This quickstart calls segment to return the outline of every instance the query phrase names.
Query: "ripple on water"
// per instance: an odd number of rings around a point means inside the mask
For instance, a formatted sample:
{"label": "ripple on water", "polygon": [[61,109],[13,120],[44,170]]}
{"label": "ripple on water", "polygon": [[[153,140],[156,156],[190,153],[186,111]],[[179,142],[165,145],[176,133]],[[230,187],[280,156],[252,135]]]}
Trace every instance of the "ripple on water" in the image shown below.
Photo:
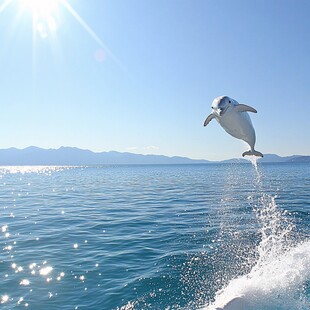
{"label": "ripple on water", "polygon": [[[176,308],[195,309],[213,299],[219,289],[229,284],[231,279],[249,274],[258,258],[257,247],[264,232],[259,229],[261,223],[256,216],[262,192],[273,197],[277,194],[277,210],[288,210],[285,218],[294,219],[297,231],[302,233],[301,239],[305,240],[309,234],[309,170],[307,166],[294,166],[258,165],[259,172],[264,171],[261,177],[262,185],[253,184],[258,174],[251,165],[228,165],[105,167],[30,167],[0,168],[1,180],[0,192],[1,198],[0,239],[1,245],[0,274],[2,278],[0,285],[1,303],[9,309],[18,305],[35,309],[157,309]],[[293,265],[288,265],[287,271],[292,272]]]}

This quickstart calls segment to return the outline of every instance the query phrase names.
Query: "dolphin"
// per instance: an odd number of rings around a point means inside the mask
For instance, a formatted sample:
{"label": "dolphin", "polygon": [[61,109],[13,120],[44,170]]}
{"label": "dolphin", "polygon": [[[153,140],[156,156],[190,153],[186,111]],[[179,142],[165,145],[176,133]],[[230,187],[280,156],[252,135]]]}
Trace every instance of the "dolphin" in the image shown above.
{"label": "dolphin", "polygon": [[256,109],[244,104],[240,104],[235,100],[227,96],[221,96],[214,99],[211,107],[213,111],[206,119],[203,126],[207,126],[211,120],[215,118],[218,122],[224,129],[228,133],[234,137],[240,139],[244,141],[250,146],[250,150],[243,153],[242,156],[251,155],[263,157],[263,154],[255,150],[254,147],[256,140],[255,131],[252,124],[250,117],[247,112],[257,113]]}

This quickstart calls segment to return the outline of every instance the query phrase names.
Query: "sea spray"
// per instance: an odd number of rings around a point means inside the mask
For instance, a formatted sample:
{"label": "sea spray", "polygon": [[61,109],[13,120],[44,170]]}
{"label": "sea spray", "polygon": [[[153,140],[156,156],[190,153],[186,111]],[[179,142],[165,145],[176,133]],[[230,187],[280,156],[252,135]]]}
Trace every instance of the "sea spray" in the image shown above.
{"label": "sea spray", "polygon": [[300,244],[279,256],[275,257],[267,262],[255,266],[250,273],[241,277],[231,280],[227,286],[216,294],[215,302],[205,309],[211,310],[254,309],[266,310],[269,309],[285,309],[289,310],[305,309],[309,309],[309,305],[302,295],[303,285],[310,275],[310,242],[306,242]]}
{"label": "sea spray", "polygon": [[310,305],[303,292],[305,283],[310,277],[310,241],[300,242],[294,234],[294,224],[288,220],[286,213],[278,209],[274,196],[264,193],[262,181],[262,175],[259,170],[256,158],[250,158],[257,175],[255,187],[257,191],[256,195],[249,197],[253,205],[253,209],[259,226],[260,241],[256,249],[257,255],[257,260],[248,273],[241,276],[236,276],[225,286],[216,293],[214,302],[208,305],[205,309],[210,310],[226,310],[259,309],[264,310],[285,309],[289,310],[305,309],[309,309]]}
{"label": "sea spray", "polygon": [[257,156],[249,156],[247,157],[254,167],[257,173],[259,173],[258,170],[258,166],[257,162],[258,158]]}
{"label": "sea spray", "polygon": [[249,156],[247,157],[252,164],[255,170],[256,174],[256,187],[257,185],[260,189],[262,185],[262,179],[261,181],[262,176],[261,172],[259,170],[258,163],[259,157],[255,156]]}

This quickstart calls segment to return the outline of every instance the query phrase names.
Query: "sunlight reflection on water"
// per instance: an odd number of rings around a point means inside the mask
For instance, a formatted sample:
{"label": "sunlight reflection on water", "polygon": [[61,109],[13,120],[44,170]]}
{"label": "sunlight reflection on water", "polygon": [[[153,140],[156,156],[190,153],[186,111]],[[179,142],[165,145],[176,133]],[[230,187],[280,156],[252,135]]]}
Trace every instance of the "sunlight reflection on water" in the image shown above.
{"label": "sunlight reflection on water", "polygon": [[75,166],[0,166],[0,175],[7,174],[7,173],[11,174],[22,173],[20,174],[33,173],[41,173],[49,175],[54,172],[64,171],[63,170],[75,168]]}
{"label": "sunlight reflection on water", "polygon": [[[258,189],[252,185],[257,176],[251,164],[243,165],[175,166],[93,167],[51,166],[0,167],[0,207],[1,211],[0,224],[0,278],[0,308],[11,309],[18,307],[33,309],[164,309],[171,305],[176,309],[205,304],[215,293],[217,275],[229,276],[228,268],[234,271],[234,265],[230,266],[230,259],[239,247],[245,248],[246,255],[250,246],[255,242],[253,214],[250,209],[251,202],[248,198]],[[279,182],[285,179],[285,185],[291,190],[284,199],[295,199],[291,192],[299,199],[305,197],[298,205],[292,204],[293,211],[303,207],[308,198],[305,189],[309,187],[307,166],[272,166],[260,167]],[[283,188],[280,184],[267,183],[268,191],[275,192],[274,187]],[[292,191],[296,183],[295,172],[304,186]],[[305,223],[309,213],[302,213]],[[220,231],[221,224],[227,228]],[[309,226],[303,225],[303,232]]]}

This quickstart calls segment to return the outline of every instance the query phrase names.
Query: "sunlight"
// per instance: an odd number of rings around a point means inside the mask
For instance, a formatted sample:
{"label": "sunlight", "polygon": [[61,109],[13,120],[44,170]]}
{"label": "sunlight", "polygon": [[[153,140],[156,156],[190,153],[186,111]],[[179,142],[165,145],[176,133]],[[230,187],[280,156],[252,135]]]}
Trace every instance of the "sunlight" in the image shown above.
{"label": "sunlight", "polygon": [[5,0],[0,6],[0,14],[3,10],[4,11],[5,8],[10,4],[11,0]]}
{"label": "sunlight", "polygon": [[32,35],[32,69],[35,76],[36,68],[36,52],[38,39],[48,39],[50,42],[53,48],[58,47],[58,38],[57,33],[61,27],[67,25],[66,13],[69,13],[87,34],[97,43],[98,47],[95,52],[94,57],[97,62],[103,62],[108,58],[112,59],[117,65],[125,71],[126,70],[118,59],[106,45],[96,32],[92,28],[69,3],[69,0],[0,0],[0,14],[7,10],[7,8],[12,5],[16,7],[16,12],[15,26],[28,23],[29,27],[29,20],[31,21]]}
{"label": "sunlight", "polygon": [[106,54],[110,56],[110,58],[114,60],[115,63],[122,67],[121,63],[116,57],[109,49],[89,25],[86,21],[83,20],[81,16],[77,13],[69,3],[63,0],[63,4],[66,8],[76,20],[88,34],[102,49]]}
{"label": "sunlight", "polygon": [[48,32],[55,32],[58,28],[57,20],[59,11],[59,0],[20,0],[20,6],[23,11],[28,11],[32,15],[33,27],[36,32],[38,32],[42,39],[48,37]]}
{"label": "sunlight", "polygon": [[38,17],[43,17],[47,18],[52,15],[57,11],[58,7],[58,0],[20,0],[20,4],[22,8],[31,11],[32,14]]}
{"label": "sunlight", "polygon": [[[57,31],[59,27],[60,7],[64,8],[68,11],[95,42],[100,46],[101,50],[99,61],[103,61],[103,57],[104,59],[106,54],[111,58],[120,66],[122,66],[120,62],[99,37],[86,21],[84,21],[81,17],[66,0],[19,0],[20,6],[23,12],[27,11],[32,14],[33,26],[33,30],[40,35],[41,38],[46,38],[49,34]],[[5,0],[9,2],[12,0]]]}

